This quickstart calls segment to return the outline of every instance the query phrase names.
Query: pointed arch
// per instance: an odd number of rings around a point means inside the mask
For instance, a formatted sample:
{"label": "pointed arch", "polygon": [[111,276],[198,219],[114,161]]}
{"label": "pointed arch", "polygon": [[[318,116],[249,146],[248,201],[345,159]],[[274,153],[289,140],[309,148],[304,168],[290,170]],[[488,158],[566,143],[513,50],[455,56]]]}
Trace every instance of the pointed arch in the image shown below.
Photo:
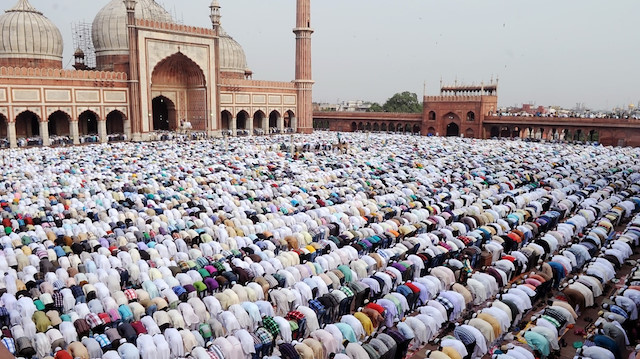
{"label": "pointed arch", "polygon": [[220,129],[226,131],[230,130],[232,115],[228,110],[223,110],[221,113],[221,125]]}
{"label": "pointed arch", "polygon": [[[295,116],[294,112],[291,110],[287,110],[284,115],[284,127],[286,128],[290,128],[294,127],[294,123],[293,123]],[[320,128],[323,128],[324,125],[322,124],[321,123]]]}
{"label": "pointed arch", "polygon": [[249,115],[246,110],[241,110],[236,116],[236,125],[237,130],[244,130],[248,129],[249,121]]}
{"label": "pointed arch", "polygon": [[90,110],[83,111],[78,117],[78,127],[80,135],[98,135],[98,126],[99,116],[95,112]]}
{"label": "pointed arch", "polygon": [[59,110],[49,115],[48,120],[48,128],[49,136],[70,136],[70,124],[71,116],[67,113],[63,111]]}
{"label": "pointed arch", "polygon": [[[194,130],[202,131],[206,129],[206,118],[208,118],[207,99],[207,82],[202,68],[189,57],[178,51],[158,62],[153,69],[151,76],[151,89],[153,94],[175,92],[178,96],[175,102],[170,102],[174,107],[168,109],[170,119],[167,127],[166,119],[159,120],[157,116],[153,117],[154,122],[151,127],[155,129],[170,130],[177,130],[181,121],[189,122]],[[154,102],[154,113],[158,104]],[[177,118],[178,112],[182,118]]]}
{"label": "pointed arch", "polygon": [[387,131],[387,125],[386,123],[382,123],[380,127],[380,131],[385,132]]}
{"label": "pointed arch", "polygon": [[509,138],[511,134],[511,131],[509,127],[507,126],[502,126],[500,130],[500,137],[503,138]]}
{"label": "pointed arch", "polygon": [[254,132],[261,133],[263,128],[263,122],[266,118],[266,114],[261,110],[259,110],[254,113],[253,118],[253,126]]}
{"label": "pointed arch", "polygon": [[431,121],[435,121],[436,119],[436,112],[432,111],[431,110],[428,114],[428,120]]}
{"label": "pointed arch", "polygon": [[16,138],[26,138],[40,136],[40,126],[39,128],[40,117],[32,111],[26,110],[17,115],[15,121],[16,125]]}
{"label": "pointed arch", "polygon": [[281,113],[276,110],[273,110],[269,115],[269,128],[277,128],[278,124],[278,119],[282,118],[281,117]]}
{"label": "pointed arch", "polygon": [[515,138],[520,138],[520,134],[521,130],[520,127],[516,126],[515,126],[512,131],[512,137]]}
{"label": "pointed arch", "polygon": [[203,71],[197,63],[187,56],[180,52],[177,52],[164,58],[156,64],[152,72],[152,85],[161,87],[166,86],[172,87],[176,86],[183,87],[199,87],[206,86],[206,78]]}
{"label": "pointed arch", "polygon": [[356,122],[352,122],[351,125],[351,132],[353,132],[357,131],[357,126]]}
{"label": "pointed arch", "polygon": [[446,132],[446,136],[449,137],[455,137],[459,136],[460,132],[460,129],[457,123],[453,122],[450,122],[447,126]]}
{"label": "pointed arch", "polygon": [[429,127],[427,130],[427,135],[430,136],[434,136],[436,135],[436,131],[434,127]]}
{"label": "pointed arch", "polygon": [[115,141],[125,140],[125,124],[126,118],[125,114],[118,110],[113,110],[107,114],[106,119],[106,131],[110,142]]}
{"label": "pointed arch", "polygon": [[492,126],[490,129],[490,138],[496,138],[500,136],[500,130],[498,126]]}
{"label": "pointed arch", "polygon": [[8,132],[8,120],[6,116],[4,114],[0,113],[0,138],[7,138]]}

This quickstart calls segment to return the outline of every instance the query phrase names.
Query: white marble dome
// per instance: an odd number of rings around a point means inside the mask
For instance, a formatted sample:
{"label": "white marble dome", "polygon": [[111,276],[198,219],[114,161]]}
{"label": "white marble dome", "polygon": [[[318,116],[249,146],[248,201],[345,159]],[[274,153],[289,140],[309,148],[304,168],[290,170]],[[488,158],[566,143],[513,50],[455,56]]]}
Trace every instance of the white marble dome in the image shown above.
{"label": "white marble dome", "polygon": [[[111,55],[128,55],[129,44],[128,41],[127,16],[126,8],[122,0],[112,0],[98,12],[92,24],[92,39],[96,52],[96,56]],[[153,0],[138,0],[135,9],[135,15],[137,19],[156,20],[160,22],[173,22],[171,15],[160,5]]]}
{"label": "white marble dome", "polygon": [[245,73],[249,70],[247,64],[246,56],[242,46],[229,35],[228,35],[221,26],[219,32],[219,45],[220,57],[219,55],[220,69],[220,73],[232,73],[244,77]]}
{"label": "white marble dome", "polygon": [[0,16],[0,58],[5,59],[11,58],[20,59],[28,59],[62,61],[63,45],[63,39],[58,27],[35,8],[26,0],[18,0],[17,4]]}

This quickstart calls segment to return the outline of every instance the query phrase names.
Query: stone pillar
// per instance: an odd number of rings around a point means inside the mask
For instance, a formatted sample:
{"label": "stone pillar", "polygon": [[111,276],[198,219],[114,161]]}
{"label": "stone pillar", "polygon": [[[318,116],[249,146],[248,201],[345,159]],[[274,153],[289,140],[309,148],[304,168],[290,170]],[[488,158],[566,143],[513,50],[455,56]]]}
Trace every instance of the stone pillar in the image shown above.
{"label": "stone pillar", "polygon": [[16,124],[14,121],[12,121],[7,123],[7,135],[10,145],[11,148],[17,148]]}
{"label": "stone pillar", "polygon": [[296,131],[297,133],[298,126],[297,122],[297,118],[295,117],[293,117],[290,119],[291,123],[291,127],[295,133]]}
{"label": "stone pillar", "polygon": [[229,128],[231,132],[231,136],[236,136],[237,126],[237,119],[235,116],[231,118],[230,124],[230,128]]}
{"label": "stone pillar", "polygon": [[43,146],[49,146],[50,142],[48,130],[48,122],[46,121],[41,121],[40,123],[39,121],[40,136],[42,139]]}
{"label": "stone pillar", "polygon": [[254,119],[251,117],[247,119],[248,123],[247,125],[247,129],[249,133],[249,136],[253,136],[254,124]]}
{"label": "stone pillar", "polygon": [[70,132],[73,142],[74,145],[80,144],[79,127],[79,122],[77,121],[70,121]]}
{"label": "stone pillar", "polygon": [[277,125],[278,131],[279,129],[282,134],[284,131],[284,121],[283,117],[278,117],[277,121]]}
{"label": "stone pillar", "polygon": [[106,143],[108,142],[107,131],[106,120],[98,120],[98,134],[100,143]]}

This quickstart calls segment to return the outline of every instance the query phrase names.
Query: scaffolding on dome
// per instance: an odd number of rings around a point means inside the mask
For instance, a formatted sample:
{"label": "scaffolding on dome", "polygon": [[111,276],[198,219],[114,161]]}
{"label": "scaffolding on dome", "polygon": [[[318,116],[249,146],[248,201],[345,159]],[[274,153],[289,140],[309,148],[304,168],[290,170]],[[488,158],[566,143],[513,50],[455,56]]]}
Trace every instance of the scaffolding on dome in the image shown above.
{"label": "scaffolding on dome", "polygon": [[74,49],[80,49],[84,54],[84,63],[86,67],[92,69],[96,67],[96,60],[95,49],[93,44],[92,35],[92,24],[85,22],[77,22],[71,24],[72,28]]}

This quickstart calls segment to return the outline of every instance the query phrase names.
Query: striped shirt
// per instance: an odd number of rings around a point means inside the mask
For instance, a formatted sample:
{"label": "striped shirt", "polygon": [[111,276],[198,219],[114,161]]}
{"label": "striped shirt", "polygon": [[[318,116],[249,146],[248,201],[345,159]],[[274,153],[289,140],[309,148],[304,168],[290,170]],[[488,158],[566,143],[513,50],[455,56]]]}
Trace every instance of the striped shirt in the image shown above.
{"label": "striped shirt", "polygon": [[466,345],[468,345],[475,342],[476,340],[475,336],[468,330],[464,328],[457,326],[454,330],[454,334],[455,338],[461,341]]}

